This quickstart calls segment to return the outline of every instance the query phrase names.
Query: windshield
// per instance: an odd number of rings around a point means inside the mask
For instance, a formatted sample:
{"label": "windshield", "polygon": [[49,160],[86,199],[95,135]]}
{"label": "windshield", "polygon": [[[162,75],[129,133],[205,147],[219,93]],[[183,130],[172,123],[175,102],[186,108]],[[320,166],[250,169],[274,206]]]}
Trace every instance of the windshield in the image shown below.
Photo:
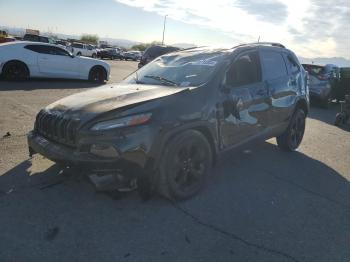
{"label": "windshield", "polygon": [[225,53],[219,52],[214,52],[206,53],[200,52],[202,53],[178,53],[165,55],[158,58],[145,66],[131,75],[123,81],[124,83],[135,84],[169,85],[185,87],[192,86],[198,86],[207,82],[208,81],[219,64],[223,59]]}

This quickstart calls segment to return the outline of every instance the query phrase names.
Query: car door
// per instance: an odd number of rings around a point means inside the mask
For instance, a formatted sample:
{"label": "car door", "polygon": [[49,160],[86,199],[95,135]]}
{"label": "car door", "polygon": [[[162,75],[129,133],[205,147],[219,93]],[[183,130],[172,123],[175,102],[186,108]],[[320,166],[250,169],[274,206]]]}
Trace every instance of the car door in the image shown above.
{"label": "car door", "polygon": [[268,88],[270,97],[270,101],[271,105],[269,125],[273,128],[287,121],[290,115],[291,106],[292,108],[295,103],[295,99],[297,94],[297,82],[295,76],[289,74],[287,68],[283,54],[282,50],[274,49],[268,49],[260,48],[260,57],[262,62],[263,72],[263,78]]}
{"label": "car door", "polygon": [[41,49],[41,53],[38,54],[38,63],[41,74],[47,77],[68,78],[79,78],[79,61],[73,57],[65,50],[61,48],[53,46],[43,45]]}
{"label": "car door", "polygon": [[267,128],[269,111],[269,97],[267,88],[261,78],[261,67],[258,52],[255,48],[254,50],[243,53],[238,56],[229,67],[225,74],[223,86],[220,92],[221,97],[218,106],[218,110],[221,144],[223,148],[232,146],[236,144],[242,143],[262,133]]}

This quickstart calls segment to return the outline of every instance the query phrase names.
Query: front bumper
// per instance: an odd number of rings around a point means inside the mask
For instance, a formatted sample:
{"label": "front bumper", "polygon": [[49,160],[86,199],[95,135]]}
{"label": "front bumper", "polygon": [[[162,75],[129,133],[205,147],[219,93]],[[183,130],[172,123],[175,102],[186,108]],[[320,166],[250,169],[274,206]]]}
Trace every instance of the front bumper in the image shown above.
{"label": "front bumper", "polygon": [[[28,146],[30,154],[38,153],[51,160],[58,163],[62,163],[66,165],[74,166],[78,166],[94,171],[117,169],[123,170],[132,167],[143,168],[145,165],[148,157],[146,153],[139,148],[127,150],[122,145],[118,150],[118,156],[114,157],[103,157],[94,155],[89,151],[90,145],[98,143],[100,142],[97,140],[93,140],[79,145],[75,148],[53,142],[34,131],[31,131],[27,136]],[[104,141],[104,145],[109,142]]]}

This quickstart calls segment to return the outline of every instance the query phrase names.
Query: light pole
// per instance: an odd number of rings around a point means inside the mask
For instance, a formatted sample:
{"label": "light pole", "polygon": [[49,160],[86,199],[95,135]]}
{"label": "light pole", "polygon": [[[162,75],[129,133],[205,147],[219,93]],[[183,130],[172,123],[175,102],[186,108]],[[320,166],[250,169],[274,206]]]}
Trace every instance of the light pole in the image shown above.
{"label": "light pole", "polygon": [[166,19],[168,15],[165,15],[164,20],[163,28],[163,32],[162,45],[164,45],[164,39],[165,31]]}

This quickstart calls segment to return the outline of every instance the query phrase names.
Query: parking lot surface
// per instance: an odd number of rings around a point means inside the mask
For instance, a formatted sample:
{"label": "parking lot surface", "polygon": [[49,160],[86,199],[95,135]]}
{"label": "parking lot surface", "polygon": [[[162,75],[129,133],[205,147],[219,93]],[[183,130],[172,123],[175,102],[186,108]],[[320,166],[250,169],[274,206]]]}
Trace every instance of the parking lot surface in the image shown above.
{"label": "parking lot surface", "polygon": [[[211,261],[350,261],[350,125],[340,129],[332,124],[339,106],[333,105],[327,110],[313,107],[308,118],[304,140],[299,150],[293,153],[286,153],[278,150],[274,139],[245,148],[239,152],[229,152],[222,155],[213,170],[206,188],[197,196],[185,202],[175,204],[156,196],[145,202],[134,191],[124,195],[97,193],[85,177],[68,170],[62,172],[58,166],[39,156],[29,159],[26,144],[26,133],[32,129],[36,113],[44,106],[62,97],[91,88],[93,84],[84,81],[42,80],[32,80],[27,82],[18,83],[0,82],[0,261]],[[112,61],[111,83],[119,81],[138,67],[136,62]]]}

